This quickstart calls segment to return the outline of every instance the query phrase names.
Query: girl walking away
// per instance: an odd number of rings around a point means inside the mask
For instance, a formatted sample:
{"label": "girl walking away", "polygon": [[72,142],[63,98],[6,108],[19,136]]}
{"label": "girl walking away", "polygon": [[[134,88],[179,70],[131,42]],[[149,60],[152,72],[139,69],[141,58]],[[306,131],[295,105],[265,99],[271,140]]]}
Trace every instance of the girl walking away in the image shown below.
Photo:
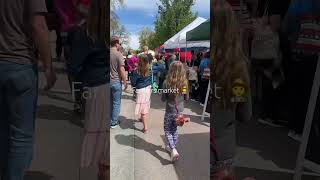
{"label": "girl walking away", "polygon": [[150,106],[150,99],[152,90],[151,89],[152,79],[152,75],[151,66],[147,55],[144,54],[139,56],[139,63],[136,71],[134,71],[132,76],[131,83],[134,88],[135,86],[136,92],[136,101],[135,114],[140,116],[140,121],[142,121],[144,127],[143,130],[144,133],[147,133],[148,129],[147,122],[147,116],[149,112]]}
{"label": "girl walking away", "polygon": [[188,85],[188,81],[186,75],[186,71],[183,63],[179,61],[174,61],[170,66],[166,79],[164,82],[163,87],[166,90],[176,90],[172,93],[162,93],[162,101],[166,102],[166,108],[164,120],[164,131],[167,142],[166,148],[171,154],[171,160],[174,161],[178,160],[179,154],[176,148],[178,141],[178,136],[176,120],[177,116],[184,110],[184,100],[188,100],[189,96],[187,90]]}
{"label": "girl walking away", "polygon": [[236,137],[235,133],[236,127],[236,120],[242,122],[250,120],[252,115],[251,98],[250,89],[249,91],[250,84],[248,68],[248,61],[243,51],[240,35],[236,18],[231,6],[224,0],[216,0],[213,10],[214,27],[212,36],[213,45],[211,49],[212,54],[210,62],[211,76],[210,80],[212,85],[212,88],[216,95],[214,99],[211,99],[212,103],[211,116],[211,123],[214,133],[212,138],[214,146],[213,146],[215,158],[211,162],[211,172],[214,180],[218,180],[229,179],[235,180],[233,168],[233,160],[235,155],[236,145]]}
{"label": "girl walking away", "polygon": [[104,0],[93,0],[90,5],[89,14],[86,23],[74,30],[74,37],[72,43],[72,47],[70,62],[74,65],[70,66],[73,78],[75,76],[77,81],[82,83],[88,92],[82,95],[86,97],[85,112],[85,123],[84,130],[85,132],[82,146],[81,161],[81,167],[95,166],[99,166],[99,178],[104,180],[109,179],[109,154],[108,127],[110,127],[108,119],[109,111],[107,100],[109,96],[109,76],[110,72],[109,59],[109,54],[106,43],[106,39],[107,35],[104,29],[106,26],[106,13],[107,5]]}

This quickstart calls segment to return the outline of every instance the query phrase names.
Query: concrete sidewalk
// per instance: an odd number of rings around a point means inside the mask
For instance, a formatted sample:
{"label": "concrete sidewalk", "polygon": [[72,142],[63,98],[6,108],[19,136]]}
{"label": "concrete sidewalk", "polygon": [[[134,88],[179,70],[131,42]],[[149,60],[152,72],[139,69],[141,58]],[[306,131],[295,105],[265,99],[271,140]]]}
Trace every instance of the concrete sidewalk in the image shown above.
{"label": "concrete sidewalk", "polygon": [[135,103],[132,99],[132,94],[124,93],[122,100],[122,104],[120,118],[121,123],[120,127],[111,130],[111,179],[128,180],[209,180],[209,123],[205,122],[201,122],[200,117],[203,108],[196,102],[188,102],[185,106],[185,113],[191,117],[192,122],[179,129],[179,137],[178,150],[181,156],[180,160],[174,164],[171,163],[169,154],[164,148],[165,139],[163,129],[163,121],[165,104],[160,101],[159,95],[153,95],[151,108],[149,116],[149,131],[147,135],[141,131],[143,127],[142,123],[138,122],[134,114]]}
{"label": "concrete sidewalk", "polygon": [[[83,131],[82,133],[83,122],[79,114],[73,112],[73,103],[66,74],[60,71],[57,75],[57,82],[54,88],[48,92],[44,92],[40,90],[39,94],[36,124],[36,130],[33,162],[30,170],[27,174],[25,180],[96,180],[96,168],[86,169],[80,169],[80,155]],[[39,84],[40,88],[44,86],[45,79],[42,73],[40,73]],[[54,66],[59,69],[63,69],[64,65],[63,63],[54,63]]]}
{"label": "concrete sidewalk", "polygon": [[[252,121],[247,124],[238,124],[237,129],[237,142],[238,146],[237,151],[237,155],[235,159],[237,168],[237,174],[239,179],[250,176],[254,177],[258,180],[292,180],[294,173],[298,151],[299,143],[291,139],[287,135],[289,130],[285,128],[275,128],[260,124],[256,121]],[[320,180],[320,175],[308,171],[304,171],[306,172],[302,179],[303,180]]]}

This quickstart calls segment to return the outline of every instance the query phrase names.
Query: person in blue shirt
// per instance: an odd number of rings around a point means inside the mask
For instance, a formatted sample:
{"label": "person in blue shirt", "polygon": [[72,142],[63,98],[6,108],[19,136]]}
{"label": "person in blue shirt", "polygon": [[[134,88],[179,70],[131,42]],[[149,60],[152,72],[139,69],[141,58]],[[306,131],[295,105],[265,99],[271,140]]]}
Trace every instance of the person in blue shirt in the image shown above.
{"label": "person in blue shirt", "polygon": [[[290,99],[294,99],[295,102],[291,104],[290,112],[293,112],[289,124],[290,132],[289,130],[288,136],[294,139],[299,141],[303,132],[304,125],[310,97],[312,87],[316,69],[317,65],[317,61],[318,57],[316,56],[311,57],[306,55],[297,54],[293,52],[290,67],[290,71],[288,79],[289,83],[290,95]],[[288,34],[291,46],[294,47],[298,39],[301,28],[301,21],[304,16],[309,16],[320,17],[320,0],[293,0],[290,5],[289,9],[287,13],[285,24],[285,29]]]}
{"label": "person in blue shirt", "polygon": [[295,43],[298,37],[300,29],[300,21],[302,16],[304,15],[311,14],[314,12],[320,11],[320,1],[318,0],[292,0],[287,13],[285,24],[285,29],[287,32],[292,43]]}
{"label": "person in blue shirt", "polygon": [[205,103],[206,94],[208,87],[208,85],[210,77],[207,71],[209,67],[209,65],[210,51],[206,53],[203,59],[202,59],[199,67],[200,71],[200,75],[201,79],[199,80],[200,90],[200,103],[203,104]]}
{"label": "person in blue shirt", "polygon": [[160,87],[162,84],[162,82],[160,80],[163,75],[165,72],[165,65],[158,61],[157,63],[153,63],[152,67],[153,77],[153,81],[157,83]]}
{"label": "person in blue shirt", "polygon": [[208,51],[205,55],[205,57],[201,60],[200,67],[200,72],[201,78],[202,76],[206,67],[207,69],[209,66],[210,51],[209,53]]}

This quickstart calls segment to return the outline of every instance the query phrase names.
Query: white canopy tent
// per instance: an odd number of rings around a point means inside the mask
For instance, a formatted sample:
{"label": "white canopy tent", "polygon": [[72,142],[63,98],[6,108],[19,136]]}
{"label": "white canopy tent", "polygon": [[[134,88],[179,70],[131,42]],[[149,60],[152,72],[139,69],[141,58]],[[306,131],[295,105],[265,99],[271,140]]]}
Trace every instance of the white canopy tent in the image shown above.
{"label": "white canopy tent", "polygon": [[175,35],[165,42],[164,45],[165,49],[183,48],[190,47],[210,47],[210,42],[208,41],[198,41],[188,42],[188,46],[187,44],[186,37],[187,32],[195,28],[207,20],[201,17],[198,17],[191,23],[184,28]]}

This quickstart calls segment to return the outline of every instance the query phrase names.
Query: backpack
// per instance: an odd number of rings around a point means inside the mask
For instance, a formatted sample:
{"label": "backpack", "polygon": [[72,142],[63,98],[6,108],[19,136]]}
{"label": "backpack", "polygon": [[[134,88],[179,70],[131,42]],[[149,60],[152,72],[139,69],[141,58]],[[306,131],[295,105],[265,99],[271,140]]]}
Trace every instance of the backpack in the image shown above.
{"label": "backpack", "polygon": [[206,68],[205,67],[201,78],[204,80],[210,80],[210,69],[211,68],[207,67]]}
{"label": "backpack", "polygon": [[251,50],[251,58],[255,60],[266,60],[264,59],[273,60],[278,60],[281,58],[280,55],[280,42],[279,35],[276,33],[272,31],[271,27],[269,22],[264,22],[266,18],[269,20],[268,8],[270,3],[270,0],[266,1],[266,5],[263,16],[262,18],[257,19],[255,23],[257,27],[252,41]]}
{"label": "backpack", "polygon": [[315,6],[313,6],[313,13],[308,14],[303,16],[301,19],[301,25],[299,34],[298,39],[293,48],[293,51],[297,59],[307,59],[305,58],[314,59],[311,57],[317,57],[319,52],[320,52],[320,17],[319,13],[315,12],[317,11]]}

